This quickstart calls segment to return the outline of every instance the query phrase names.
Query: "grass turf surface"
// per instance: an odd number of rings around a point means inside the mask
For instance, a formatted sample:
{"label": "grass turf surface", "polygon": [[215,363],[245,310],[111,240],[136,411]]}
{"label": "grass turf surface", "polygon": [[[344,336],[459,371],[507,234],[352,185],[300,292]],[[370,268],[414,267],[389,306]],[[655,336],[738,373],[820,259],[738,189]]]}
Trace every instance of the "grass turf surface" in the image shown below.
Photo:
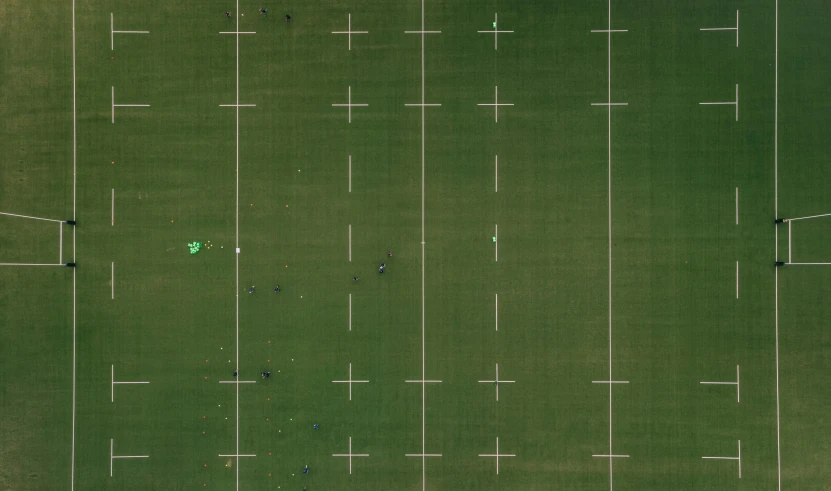
{"label": "grass turf surface", "polygon": [[[614,461],[615,489],[774,489],[777,485],[774,235],[774,2],[612,3],[612,36],[611,99],[629,106],[612,108],[610,139],[606,108],[589,106],[607,99],[607,36],[588,32],[607,27],[607,2],[425,2],[425,28],[443,31],[424,40],[425,102],[443,105],[425,110],[423,191],[421,109],[403,107],[422,98],[420,37],[421,6],[418,2],[296,3],[270,9],[266,20],[256,13],[262,5],[243,1],[239,43],[239,102],[258,105],[241,109],[237,133],[234,108],[218,108],[236,101],[237,55],[233,21],[221,15],[232,5],[111,4],[93,0],[76,5],[77,67],[77,254],[65,228],[62,260],[77,256],[76,306],[69,268],[0,268],[0,402],[0,488],[66,490],[71,483],[73,347],[77,357],[74,476],[75,489],[255,489],[422,489],[422,471],[427,489],[606,489],[610,480],[608,460],[591,456],[609,451],[609,390],[600,381],[609,375],[608,151],[611,140],[612,346],[613,379],[630,381],[613,389],[613,451],[632,456]],[[71,6],[12,1],[0,6],[3,46],[0,138],[7,143],[0,171],[0,211],[52,218],[71,217],[73,207]],[[788,267],[778,275],[782,489],[824,489],[831,480],[826,464],[831,427],[824,415],[829,280],[826,269]],[[784,217],[829,212],[826,128],[827,8],[815,1],[779,6],[779,212]],[[53,262],[59,239],[53,224],[0,217],[1,262]],[[794,261],[830,261],[826,221],[794,223]],[[741,404],[733,387],[702,387],[700,380],[732,380],[741,365]],[[700,32],[698,28],[732,26],[736,8],[742,12],[739,48],[732,32]],[[734,462],[702,461],[701,456],[734,456],[742,440],[742,479]],[[699,101],[730,101],[740,84],[740,120],[731,106],[698,106]],[[119,103],[151,104],[151,108],[116,108],[116,124],[110,122],[111,86]],[[117,30],[150,30],[150,35],[115,34],[115,50],[109,50],[110,11]],[[119,380],[148,380],[147,386],[117,386],[111,403],[110,368]],[[403,380],[420,378],[443,380],[427,387],[423,428],[421,387]],[[241,377],[258,383],[239,387],[228,385],[238,352]],[[214,247],[190,257],[186,242],[209,239]],[[499,50],[485,33],[499,12]],[[116,455],[151,455],[147,460],[109,460],[111,437]],[[349,52],[343,31],[350,11],[355,35]],[[496,403],[492,380],[496,362],[504,383]],[[344,380],[350,363],[356,380],[351,403]],[[503,457],[498,477],[492,457],[497,435]],[[494,85],[506,107],[493,119]],[[236,285],[234,250],[237,224],[241,251]],[[788,252],[787,234],[779,233],[779,259]],[[355,457],[351,476],[346,458],[350,435]],[[735,298],[735,262],[740,262],[740,299]],[[346,116],[347,85],[358,108]],[[740,189],[739,226],[734,217],[735,187]],[[499,262],[490,238],[499,224]],[[494,156],[499,155],[499,192],[495,192]],[[110,300],[111,263],[115,264],[115,300]],[[228,459],[238,447],[256,458]],[[495,330],[494,295],[499,294],[499,331]],[[442,458],[405,458],[423,450]],[[352,155],[352,193],[348,189],[348,155]],[[111,189],[115,194],[115,226],[111,226]]]}

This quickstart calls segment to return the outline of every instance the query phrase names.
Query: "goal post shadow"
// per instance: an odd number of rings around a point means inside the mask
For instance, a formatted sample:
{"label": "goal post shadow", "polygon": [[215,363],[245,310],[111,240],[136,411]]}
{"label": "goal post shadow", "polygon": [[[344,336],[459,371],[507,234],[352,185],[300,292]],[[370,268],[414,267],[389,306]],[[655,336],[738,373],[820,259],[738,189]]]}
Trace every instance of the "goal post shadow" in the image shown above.
{"label": "goal post shadow", "polygon": [[788,265],[802,266],[815,265],[831,265],[831,213],[803,217],[789,218],[780,218],[776,220],[776,224],[780,229],[780,257],[775,261]]}
{"label": "goal post shadow", "polygon": [[3,232],[0,242],[0,266],[7,267],[52,266],[66,266],[73,259],[72,243],[71,239],[75,222],[71,220],[63,220],[17,214],[5,212],[0,212],[0,228]]}

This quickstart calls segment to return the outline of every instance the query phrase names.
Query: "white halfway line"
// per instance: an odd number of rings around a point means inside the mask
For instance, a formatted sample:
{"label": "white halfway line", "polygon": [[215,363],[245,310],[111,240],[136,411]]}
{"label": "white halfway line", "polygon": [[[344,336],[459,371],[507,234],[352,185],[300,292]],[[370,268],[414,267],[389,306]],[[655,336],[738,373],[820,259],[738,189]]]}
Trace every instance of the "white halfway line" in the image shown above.
{"label": "white halfway line", "polygon": [[114,476],[113,475],[113,459],[128,459],[145,458],[149,458],[149,455],[127,455],[119,456],[113,454],[114,441],[111,437],[110,454],[110,477]]}
{"label": "white halfway line", "polygon": [[737,365],[737,382],[707,382],[703,381],[699,384],[706,385],[737,385],[737,403],[740,403],[740,376],[739,365]]}
{"label": "white halfway line", "polygon": [[499,454],[499,437],[496,437],[496,454],[479,454],[480,457],[495,457],[496,463],[496,474],[499,475],[499,457],[515,457],[517,454]]}
{"label": "white halfway line", "polygon": [[352,399],[352,385],[355,383],[368,383],[370,380],[352,380],[352,372],[351,363],[350,361],[348,372],[348,380],[333,380],[332,383],[348,383],[349,387],[349,401],[353,400]]}
{"label": "white halfway line", "polygon": [[114,26],[113,13],[111,13],[111,50],[114,50],[114,33],[127,34],[149,34],[151,31],[146,31],[124,30],[114,30]]}
{"label": "white halfway line", "polygon": [[348,34],[348,50],[352,51],[351,50],[351,36],[354,34],[368,34],[368,31],[351,31],[351,13],[348,14],[348,31],[333,31],[332,34]]}
{"label": "white halfway line", "polygon": [[514,33],[514,30],[498,30],[497,19],[497,15],[495,12],[494,20],[494,24],[493,22],[494,28],[491,30],[481,30],[476,32],[483,33],[494,34],[494,45],[496,51],[498,47],[498,34],[503,33]]}
{"label": "white halfway line", "polygon": [[115,107],[150,107],[150,104],[116,104],[114,94],[114,86],[111,86],[111,116],[112,124],[114,124],[115,114]]}
{"label": "white halfway line", "polygon": [[[71,447],[70,464],[71,470],[70,491],[74,491],[75,455],[76,397],[76,365],[77,357],[76,349],[77,317],[76,268],[73,268],[73,279],[72,340],[72,398],[71,421]],[[77,115],[76,92],[77,87],[76,78],[76,44],[75,21],[75,0],[72,0],[71,18],[72,22],[72,62],[73,126],[73,210],[72,221],[76,220],[77,214]],[[77,251],[75,227],[73,227],[72,238],[73,244],[72,263],[76,262]]]}
{"label": "white halfway line", "polygon": [[736,100],[733,102],[702,102],[698,104],[703,105],[735,105],[735,117],[737,122],[739,119],[739,104],[738,106],[739,98],[739,86],[737,83],[735,86],[735,92]]}
{"label": "white halfway line", "polygon": [[736,30],[736,47],[740,46],[739,45],[739,10],[737,10],[736,15],[736,27],[724,28],[701,28],[700,31],[713,31],[732,30]]}
{"label": "white halfway line", "polygon": [[370,454],[352,454],[352,438],[350,435],[348,446],[348,454],[332,454],[332,456],[337,457],[349,457],[349,474],[352,475],[352,457],[368,457]]}
{"label": "white halfway line", "polygon": [[498,103],[498,86],[495,86],[495,103],[480,103],[476,106],[493,106],[495,110],[495,122],[499,123],[498,122],[498,108],[501,106],[513,106],[513,103]]}
{"label": "white halfway line", "polygon": [[351,86],[348,86],[348,99],[346,104],[332,104],[332,107],[348,107],[348,122],[351,123],[352,107],[368,107],[368,104],[364,104],[354,103],[351,102]]}
{"label": "white halfway line", "polygon": [[131,385],[136,384],[148,384],[151,382],[145,381],[114,381],[114,365],[111,365],[111,402],[114,402],[114,385],[127,384]]}
{"label": "white halfway line", "polygon": [[738,460],[738,477],[741,478],[741,443],[738,439],[738,457],[732,457],[710,456],[703,456],[702,459],[723,460]]}

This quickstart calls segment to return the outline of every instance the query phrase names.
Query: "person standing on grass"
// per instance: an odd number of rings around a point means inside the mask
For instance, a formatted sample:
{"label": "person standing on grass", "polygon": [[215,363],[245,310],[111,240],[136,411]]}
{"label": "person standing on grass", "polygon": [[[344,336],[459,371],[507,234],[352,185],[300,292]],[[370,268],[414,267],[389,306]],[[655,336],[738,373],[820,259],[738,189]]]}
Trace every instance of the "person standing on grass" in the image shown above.
{"label": "person standing on grass", "polygon": [[285,18],[286,22],[291,22],[291,16],[288,14],[286,14]]}
{"label": "person standing on grass", "polygon": [[278,284],[274,289],[274,291],[279,293],[280,292],[280,288]]}
{"label": "person standing on grass", "polygon": [[353,276],[353,281],[357,282],[359,279],[359,277],[355,276]]}
{"label": "person standing on grass", "polygon": [[267,16],[267,8],[261,8],[260,11],[260,13],[262,13],[264,18],[268,17]]}
{"label": "person standing on grass", "polygon": [[253,285],[249,288],[248,292],[249,294],[253,294],[255,291],[255,286]]}
{"label": "person standing on grass", "polygon": [[230,12],[226,11],[225,14],[226,18],[231,19],[232,17]]}
{"label": "person standing on grass", "polygon": [[387,254],[388,257],[392,257],[392,252],[390,251],[388,251]]}

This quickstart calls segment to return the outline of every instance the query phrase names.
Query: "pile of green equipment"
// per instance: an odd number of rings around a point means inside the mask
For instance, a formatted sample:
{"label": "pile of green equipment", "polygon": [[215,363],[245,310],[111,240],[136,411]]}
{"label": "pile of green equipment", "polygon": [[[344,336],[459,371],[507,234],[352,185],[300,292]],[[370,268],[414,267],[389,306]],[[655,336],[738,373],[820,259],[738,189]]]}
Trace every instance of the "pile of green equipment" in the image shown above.
{"label": "pile of green equipment", "polygon": [[203,246],[203,242],[191,242],[193,243],[188,243],[189,251],[190,249],[190,254],[196,254],[201,250]]}

